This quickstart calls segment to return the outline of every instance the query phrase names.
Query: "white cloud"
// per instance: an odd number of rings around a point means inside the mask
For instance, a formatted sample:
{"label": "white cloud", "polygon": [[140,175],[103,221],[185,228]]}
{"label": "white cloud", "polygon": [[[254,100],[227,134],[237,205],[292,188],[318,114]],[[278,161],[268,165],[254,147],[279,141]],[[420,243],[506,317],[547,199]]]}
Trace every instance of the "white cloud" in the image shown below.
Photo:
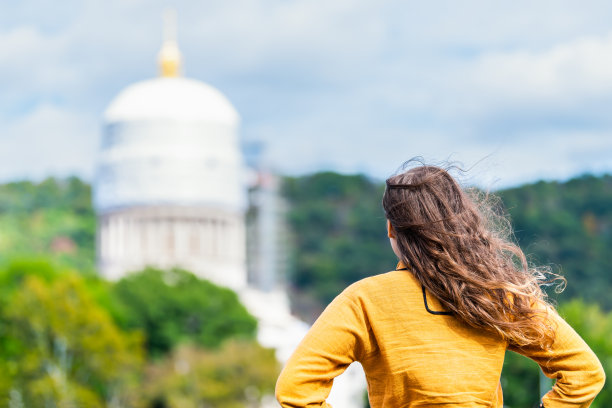
{"label": "white cloud", "polygon": [[477,60],[474,67],[470,67],[473,83],[485,102],[492,99],[504,105],[523,104],[533,105],[544,104],[559,106],[569,106],[577,108],[587,99],[609,97],[612,92],[612,33],[602,37],[586,37],[563,43],[539,53],[522,50],[505,53],[497,52],[486,54]]}
{"label": "white cloud", "polygon": [[[593,1],[561,5],[556,2],[534,2],[495,3],[475,0],[431,2],[340,0],[238,0],[230,2],[177,1],[180,41],[188,75],[211,83],[229,96],[244,117],[244,136],[266,140],[277,166],[286,171],[297,172],[329,167],[345,171],[365,171],[383,178],[407,158],[418,154],[435,159],[451,157],[470,165],[492,153],[486,168],[504,180],[523,180],[548,174],[546,168],[561,176],[594,168],[606,168],[606,159],[595,159],[607,143],[612,125],[607,117],[612,105],[612,37],[607,17],[608,3]],[[3,155],[17,170],[12,171],[6,163],[0,175],[41,175],[74,168],[86,173],[92,165],[101,112],[122,87],[156,74],[156,56],[161,40],[161,11],[168,1],[121,0],[72,2],[67,6],[41,7],[41,14],[27,21],[26,10],[38,10],[27,0],[0,15],[0,74],[0,146],[10,152]],[[81,153],[71,158],[66,145],[49,141],[70,140]],[[27,166],[15,162],[21,148],[32,163]],[[587,134],[593,148],[581,148],[578,136]],[[46,146],[47,156],[29,151],[33,145]],[[54,129],[55,139],[41,139],[44,128]],[[517,168],[503,163],[516,161],[520,157],[528,161]],[[572,118],[571,129],[557,118]],[[588,128],[591,117],[597,119],[597,129]]]}
{"label": "white cloud", "polygon": [[4,62],[0,67],[0,77],[2,81],[0,85],[0,106],[6,106],[10,103],[14,103],[22,99],[44,96],[55,93],[68,86],[74,80],[76,73],[71,65],[64,60],[68,57],[66,49],[69,40],[65,37],[46,36],[42,34],[33,26],[22,26],[5,33],[0,34],[0,60]]}

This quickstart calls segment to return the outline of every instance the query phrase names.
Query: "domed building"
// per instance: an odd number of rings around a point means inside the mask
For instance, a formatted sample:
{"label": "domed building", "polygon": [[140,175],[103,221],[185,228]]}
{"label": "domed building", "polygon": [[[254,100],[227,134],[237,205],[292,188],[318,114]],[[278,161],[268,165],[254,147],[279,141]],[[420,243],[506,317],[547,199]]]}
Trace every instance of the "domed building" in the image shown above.
{"label": "domed building", "polygon": [[[181,77],[181,56],[174,37],[166,35],[159,57],[160,77],[129,85],[110,104],[104,113],[102,140],[94,185],[94,204],[98,217],[97,250],[98,269],[105,278],[115,280],[149,266],[161,268],[181,267],[215,283],[235,290],[246,307],[258,320],[257,340],[264,346],[275,349],[278,360],[285,363],[309,327],[290,313],[288,297],[280,276],[283,261],[279,242],[284,241],[281,224],[282,202],[279,198],[277,181],[272,174],[260,171],[251,196],[249,231],[249,272],[247,277],[245,213],[247,209],[247,190],[243,160],[238,138],[240,118],[232,104],[217,90],[202,82]],[[334,406],[352,408],[361,407],[366,380],[358,366],[351,366],[347,372],[335,380],[329,400]],[[264,406],[273,408],[277,403],[268,401]]]}
{"label": "domed building", "polygon": [[230,102],[216,89],[199,81],[181,77],[181,55],[173,38],[165,40],[159,56],[160,77],[136,83],[123,90],[110,104],[105,113],[102,142],[94,189],[94,204],[98,214],[98,265],[102,275],[109,279],[118,279],[128,272],[142,269],[147,266],[166,267],[182,267],[218,284],[236,289],[246,286],[245,234],[244,215],[246,205],[242,158],[238,141],[239,116]]}

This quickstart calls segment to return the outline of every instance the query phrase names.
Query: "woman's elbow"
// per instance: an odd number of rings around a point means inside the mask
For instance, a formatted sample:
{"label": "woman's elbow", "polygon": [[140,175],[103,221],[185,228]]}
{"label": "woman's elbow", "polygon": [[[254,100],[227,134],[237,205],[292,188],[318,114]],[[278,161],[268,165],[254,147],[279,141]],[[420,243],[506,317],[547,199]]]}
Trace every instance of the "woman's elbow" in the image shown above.
{"label": "woman's elbow", "polygon": [[283,370],[279,376],[276,383],[275,394],[276,399],[282,407],[287,407],[291,405],[286,405],[288,396],[289,396],[292,388],[288,377]]}
{"label": "woman's elbow", "polygon": [[605,384],[606,379],[606,375],[601,363],[598,363],[598,368],[595,373],[593,377],[594,377],[593,380],[597,388],[598,392],[602,390]]}
{"label": "woman's elbow", "polygon": [[585,395],[592,401],[599,393],[603,389],[606,379],[606,375],[604,370],[599,360],[594,356],[593,363],[591,369],[583,371],[582,380],[584,387]]}

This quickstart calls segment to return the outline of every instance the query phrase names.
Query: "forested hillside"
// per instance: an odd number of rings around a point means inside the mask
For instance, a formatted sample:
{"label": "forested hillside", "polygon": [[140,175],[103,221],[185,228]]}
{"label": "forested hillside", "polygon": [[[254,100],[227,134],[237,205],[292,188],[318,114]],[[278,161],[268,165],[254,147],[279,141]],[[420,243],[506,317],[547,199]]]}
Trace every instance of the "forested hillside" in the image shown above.
{"label": "forested hillside", "polygon": [[95,218],[91,203],[91,187],[76,177],[63,180],[50,178],[38,183],[27,181],[17,182],[0,185],[0,262],[5,262],[16,257],[24,257],[30,259],[34,256],[43,256],[53,260],[61,266],[73,268],[81,273],[90,273],[94,272],[95,242]]}
{"label": "forested hillside", "polygon": [[284,193],[289,203],[288,219],[293,236],[293,251],[292,274],[290,280],[296,289],[317,299],[322,305],[328,303],[345,287],[356,280],[394,268],[396,259],[389,246],[385,230],[385,219],[380,204],[383,186],[361,175],[346,176],[330,172],[326,172],[298,178],[285,178]]}
{"label": "forested hillside", "polygon": [[[297,290],[307,293],[324,305],[347,285],[368,275],[388,270],[394,266],[395,258],[389,248],[384,228],[384,216],[380,203],[384,185],[361,175],[343,175],[326,172],[302,177],[285,179],[283,192],[290,205],[288,219],[293,235],[291,282]],[[565,182],[540,182],[498,192],[513,223],[516,239],[534,263],[549,264],[568,279],[568,286],[560,300],[578,297],[599,303],[607,310],[612,310],[612,297],[607,294],[612,287],[612,175],[599,176],[584,176]],[[21,256],[47,256],[63,266],[75,269],[82,273],[94,272],[95,218],[91,203],[91,190],[88,184],[76,178],[64,180],[48,179],[40,183],[19,182],[0,185],[0,263]]]}
{"label": "forested hillside", "polygon": [[[325,304],[349,284],[366,276],[386,271],[394,268],[395,258],[389,247],[381,204],[383,184],[361,176],[346,176],[333,173],[319,173],[308,176],[286,179],[284,193],[290,204],[288,218],[294,234],[293,275],[292,281],[298,291],[306,292]],[[497,192],[513,224],[517,241],[533,263],[550,265],[553,271],[567,277],[568,287],[560,297],[560,301],[576,297],[600,304],[607,310],[612,310],[612,250],[612,175],[598,176],[585,176],[565,182],[540,182]]]}
{"label": "forested hillside", "polygon": [[[0,185],[0,387],[0,398],[34,407],[54,386],[44,364],[52,363],[56,369],[66,371],[66,387],[79,401],[102,407],[102,401],[113,396],[134,407],[165,407],[178,400],[207,401],[218,407],[232,406],[245,397],[241,390],[249,383],[269,392],[273,386],[277,368],[272,355],[252,341],[255,324],[231,292],[198,280],[187,272],[149,270],[115,283],[101,281],[95,275],[95,221],[89,185],[75,178],[64,180],[49,179],[39,183],[19,182]],[[612,369],[612,272],[612,176],[583,176],[566,182],[540,182],[498,192],[513,223],[516,239],[534,263],[550,265],[569,280],[566,291],[558,298],[561,312],[599,355],[609,375]],[[293,293],[292,299],[304,318],[311,318],[348,284],[367,276],[393,269],[396,261],[388,242],[381,203],[383,184],[366,177],[325,172],[306,176],[285,178],[283,193],[289,204],[288,218],[292,241],[290,281]],[[531,406],[538,400],[538,371],[534,364],[509,352],[502,379],[506,406],[516,408]],[[209,384],[199,396],[184,393],[197,383],[183,384],[181,374],[169,369],[190,360],[199,377],[189,380]],[[598,408],[612,405],[612,387],[607,386],[592,406]],[[101,333],[93,344],[78,334],[90,326]],[[221,305],[232,312],[223,319],[200,320],[198,316],[222,316],[213,309]],[[164,274],[177,274],[184,285],[169,286]],[[61,366],[82,355],[87,367]],[[32,341],[42,335],[48,347],[38,348]],[[29,371],[22,370],[24,355],[29,357]],[[98,362],[116,361],[120,370]],[[95,384],[83,382],[83,378],[94,378]],[[119,380],[121,387],[110,387]]]}
{"label": "forested hillside", "polygon": [[540,182],[498,192],[511,217],[517,241],[526,253],[531,255],[533,262],[551,264],[554,270],[567,278],[568,284],[559,300],[566,300],[577,297],[599,304],[607,310],[612,310],[612,234],[612,175],[597,177],[588,175],[573,179],[564,183],[556,182]]}

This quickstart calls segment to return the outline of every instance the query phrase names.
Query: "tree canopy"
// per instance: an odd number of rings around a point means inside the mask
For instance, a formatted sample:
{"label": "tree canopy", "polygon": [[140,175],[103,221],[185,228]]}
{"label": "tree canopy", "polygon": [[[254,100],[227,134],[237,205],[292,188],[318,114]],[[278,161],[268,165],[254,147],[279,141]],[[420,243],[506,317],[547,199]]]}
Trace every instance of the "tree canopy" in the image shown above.
{"label": "tree canopy", "polygon": [[[359,175],[343,175],[326,172],[296,178],[286,177],[283,192],[290,205],[288,220],[294,235],[294,251],[291,282],[299,292],[311,295],[325,305],[347,285],[366,276],[387,271],[394,267],[395,257],[391,251],[386,235],[381,200],[384,184]],[[612,261],[612,194],[612,175],[596,177],[587,175],[564,182],[539,182],[497,192],[512,222],[517,242],[534,264],[552,265],[552,270],[568,278],[567,288],[558,300],[567,300],[579,296],[601,305],[606,310],[612,310],[612,298],[607,294],[612,288],[612,275],[608,272]]]}
{"label": "tree canopy", "polygon": [[553,270],[565,276],[568,281],[567,288],[559,298],[560,301],[580,297],[599,304],[606,310],[612,310],[612,296],[608,295],[612,287],[612,276],[609,272],[612,257],[612,176],[606,175],[598,177],[587,175],[564,182],[540,182],[500,191],[499,194],[510,215],[516,237],[519,244],[535,263],[552,265]]}
{"label": "tree canopy", "polygon": [[44,256],[55,261],[61,265],[77,270],[81,273],[94,274],[95,244],[95,217],[91,202],[91,188],[88,184],[75,177],[62,180],[50,178],[38,183],[28,181],[16,182],[0,185],[0,259],[0,263],[7,262],[17,256],[28,258]]}
{"label": "tree canopy", "polygon": [[[90,186],[74,177],[64,180],[48,179],[39,183],[19,182],[0,185],[0,398],[15,407],[102,406],[148,408],[203,406],[233,407],[251,404],[251,399],[269,390],[278,369],[269,350],[262,349],[254,342],[255,319],[247,313],[234,293],[201,280],[186,271],[149,269],[110,283],[96,276],[94,267],[95,221]],[[550,265],[569,280],[566,291],[557,298],[561,313],[601,358],[606,372],[611,373],[612,303],[612,275],[608,272],[612,261],[612,176],[585,176],[562,182],[541,182],[498,191],[512,222],[516,239],[533,263]],[[283,195],[289,204],[287,217],[292,235],[291,273],[289,279],[294,291],[293,300],[307,298],[321,308],[349,284],[366,276],[393,269],[396,259],[389,247],[381,201],[384,184],[364,176],[325,172],[306,176],[284,178]],[[517,408],[531,405],[538,400],[538,366],[523,357],[508,352],[502,379],[507,406]],[[612,405],[610,386],[606,387],[592,406],[604,407]],[[189,360],[192,377],[180,370],[182,360]]]}
{"label": "tree canopy", "polygon": [[36,275],[26,276],[19,287],[11,293],[4,293],[2,297],[3,308],[0,316],[2,352],[3,378],[1,389],[3,400],[16,401],[27,407],[72,406],[104,407],[108,401],[129,401],[127,391],[142,363],[141,342],[139,335],[122,332],[104,309],[95,303],[85,288],[85,281],[76,274],[64,274],[61,278],[48,282]]}
{"label": "tree canopy", "polygon": [[129,274],[116,283],[111,289],[114,298],[122,311],[119,318],[121,326],[129,330],[139,329],[144,333],[147,351],[154,356],[167,353],[180,342],[189,341],[204,347],[215,348],[229,338],[239,338],[254,339],[257,322],[239,301],[237,295],[231,290],[214,285],[208,281],[199,279],[191,273],[180,269],[164,270],[149,268],[138,273]]}
{"label": "tree canopy", "polygon": [[290,205],[288,219],[293,234],[294,246],[291,282],[299,290],[308,293],[323,304],[327,304],[342,290],[351,283],[362,278],[389,270],[395,267],[396,259],[390,248],[385,229],[385,220],[380,203],[384,187],[362,175],[348,176],[327,172],[303,177],[286,179],[283,192]]}
{"label": "tree canopy", "polygon": [[[89,275],[81,275],[69,269],[61,268],[49,260],[40,257],[33,259],[18,258],[0,270],[0,401],[7,402],[11,408],[110,407],[154,408],[158,407],[181,408],[189,400],[194,406],[235,407],[253,403],[271,391],[279,368],[273,352],[258,345],[254,338],[256,321],[240,303],[235,293],[198,278],[186,271],[149,269],[129,276],[118,282],[107,282]],[[186,354],[195,374],[184,377],[173,369]],[[187,380],[188,388],[178,386]]]}
{"label": "tree canopy", "polygon": [[145,378],[143,407],[170,408],[198,408],[202,407],[219,408],[241,408],[247,406],[257,406],[261,396],[273,394],[275,382],[280,371],[272,350],[263,348],[254,342],[232,340],[227,342],[219,349],[209,350],[198,348],[184,344],[175,349],[170,355],[148,367]]}

